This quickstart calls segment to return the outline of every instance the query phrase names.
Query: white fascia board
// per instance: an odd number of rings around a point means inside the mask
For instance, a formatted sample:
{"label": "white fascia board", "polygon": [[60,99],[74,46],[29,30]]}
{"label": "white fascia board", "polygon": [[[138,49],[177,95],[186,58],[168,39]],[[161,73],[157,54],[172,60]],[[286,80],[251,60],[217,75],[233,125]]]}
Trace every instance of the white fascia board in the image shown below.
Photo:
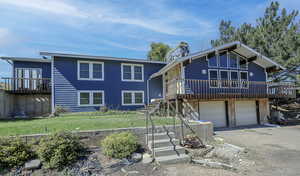
{"label": "white fascia board", "polygon": [[147,63],[168,64],[166,62],[158,61],[152,61],[143,59],[139,59],[123,58],[114,57],[102,56],[96,56],[86,55],[72,54],[56,53],[44,52],[40,52],[40,55],[45,56],[63,57],[72,58],[89,59],[109,60],[115,61],[130,62]]}

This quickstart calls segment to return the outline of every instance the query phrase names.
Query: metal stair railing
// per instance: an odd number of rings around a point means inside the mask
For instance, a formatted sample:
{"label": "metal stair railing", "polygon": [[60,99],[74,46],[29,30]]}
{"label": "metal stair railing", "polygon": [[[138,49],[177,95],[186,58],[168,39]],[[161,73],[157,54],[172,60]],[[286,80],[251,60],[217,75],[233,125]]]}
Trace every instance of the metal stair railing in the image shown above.
{"label": "metal stair railing", "polygon": [[152,146],[151,145],[152,152],[152,154],[153,158],[155,154],[154,150],[155,146],[154,141],[155,139],[154,134],[155,126],[153,120],[151,116],[160,109],[161,102],[157,102],[155,106],[153,107],[155,108],[149,109],[149,105],[147,108],[146,117],[146,132],[147,140],[146,138],[147,145],[148,147],[149,142],[149,138],[148,140],[149,134],[149,119],[150,121],[152,130],[151,133],[152,134],[151,138],[152,144],[151,142]]}
{"label": "metal stair railing", "polygon": [[[177,116],[181,122],[181,132],[182,142],[184,139],[183,140],[184,136],[184,132],[183,127],[184,126],[187,128],[193,133],[200,143],[200,147],[205,148],[206,148],[206,147],[203,142],[200,138],[188,123],[185,121],[184,116],[181,112],[174,112],[178,115]],[[174,110],[175,110],[175,107],[172,105],[169,106]]]}

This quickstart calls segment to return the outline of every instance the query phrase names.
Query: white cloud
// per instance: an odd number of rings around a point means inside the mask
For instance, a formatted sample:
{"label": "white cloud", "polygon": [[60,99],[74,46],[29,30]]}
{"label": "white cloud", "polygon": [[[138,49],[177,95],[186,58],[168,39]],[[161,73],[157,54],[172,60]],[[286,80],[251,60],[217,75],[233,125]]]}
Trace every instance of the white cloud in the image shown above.
{"label": "white cloud", "polygon": [[27,8],[34,9],[47,12],[56,14],[65,15],[83,18],[83,17],[87,17],[87,16],[74,6],[59,0],[0,0],[0,3],[4,4],[13,5],[22,8]]}
{"label": "white cloud", "polygon": [[[160,2],[160,5],[156,5],[147,1],[137,2],[142,3],[145,7],[130,10],[128,7],[126,12],[123,7],[127,3],[122,1],[125,4],[120,4],[108,2],[100,1],[98,5],[85,3],[78,4],[70,3],[72,1],[62,0],[50,0],[52,1],[44,0],[0,0],[0,4],[12,5],[21,8],[29,8],[33,10],[55,14],[62,17],[58,20],[62,20],[66,17],[78,18],[80,21],[76,22],[85,22],[89,20],[95,23],[102,23],[119,24],[131,26],[135,26],[160,33],[171,35],[191,36],[198,35],[200,30],[204,33],[214,30],[210,22],[196,17],[180,9],[169,8],[164,1]],[[144,11],[145,8],[151,11]]]}

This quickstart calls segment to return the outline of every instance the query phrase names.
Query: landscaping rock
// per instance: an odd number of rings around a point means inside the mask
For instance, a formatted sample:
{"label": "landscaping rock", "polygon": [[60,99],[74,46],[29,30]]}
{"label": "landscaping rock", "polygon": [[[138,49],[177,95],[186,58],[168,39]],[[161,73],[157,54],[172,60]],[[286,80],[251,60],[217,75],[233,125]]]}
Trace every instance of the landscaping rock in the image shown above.
{"label": "landscaping rock", "polygon": [[142,161],[143,164],[150,164],[153,160],[153,159],[149,154],[145,153],[142,158],[143,158]]}
{"label": "landscaping rock", "polygon": [[133,153],[131,156],[131,160],[134,162],[138,162],[142,160],[143,157],[141,153]]}
{"label": "landscaping rock", "polygon": [[83,158],[77,162],[72,166],[69,167],[64,170],[65,175],[80,176],[86,176],[99,175],[103,175],[102,168],[98,159],[96,153],[95,153],[85,158]]}
{"label": "landscaping rock", "polygon": [[41,161],[37,159],[33,160],[30,161],[25,163],[24,169],[26,170],[30,170],[39,169],[41,166]]}
{"label": "landscaping rock", "polygon": [[221,168],[233,170],[235,170],[237,169],[232,166],[225,163],[217,162],[205,159],[203,160],[192,160],[192,162],[198,164],[206,166],[213,168]]}
{"label": "landscaping rock", "polygon": [[238,158],[239,154],[240,153],[244,151],[246,149],[230,144],[226,143],[217,147],[211,152],[213,152],[212,156],[213,155],[219,158],[225,159],[231,161],[232,161]]}

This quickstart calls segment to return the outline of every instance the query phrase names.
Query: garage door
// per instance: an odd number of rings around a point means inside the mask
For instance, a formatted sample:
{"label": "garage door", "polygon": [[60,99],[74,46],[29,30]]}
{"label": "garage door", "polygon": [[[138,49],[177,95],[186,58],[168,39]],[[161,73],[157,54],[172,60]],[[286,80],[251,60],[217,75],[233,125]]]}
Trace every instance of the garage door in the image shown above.
{"label": "garage door", "polygon": [[256,107],[256,102],[254,101],[236,101],[236,125],[238,126],[249,125],[253,125],[259,123],[257,122]]}
{"label": "garage door", "polygon": [[225,102],[223,101],[210,101],[208,102],[200,102],[200,120],[205,120],[210,121],[213,123],[214,127],[226,127],[226,117]]}

